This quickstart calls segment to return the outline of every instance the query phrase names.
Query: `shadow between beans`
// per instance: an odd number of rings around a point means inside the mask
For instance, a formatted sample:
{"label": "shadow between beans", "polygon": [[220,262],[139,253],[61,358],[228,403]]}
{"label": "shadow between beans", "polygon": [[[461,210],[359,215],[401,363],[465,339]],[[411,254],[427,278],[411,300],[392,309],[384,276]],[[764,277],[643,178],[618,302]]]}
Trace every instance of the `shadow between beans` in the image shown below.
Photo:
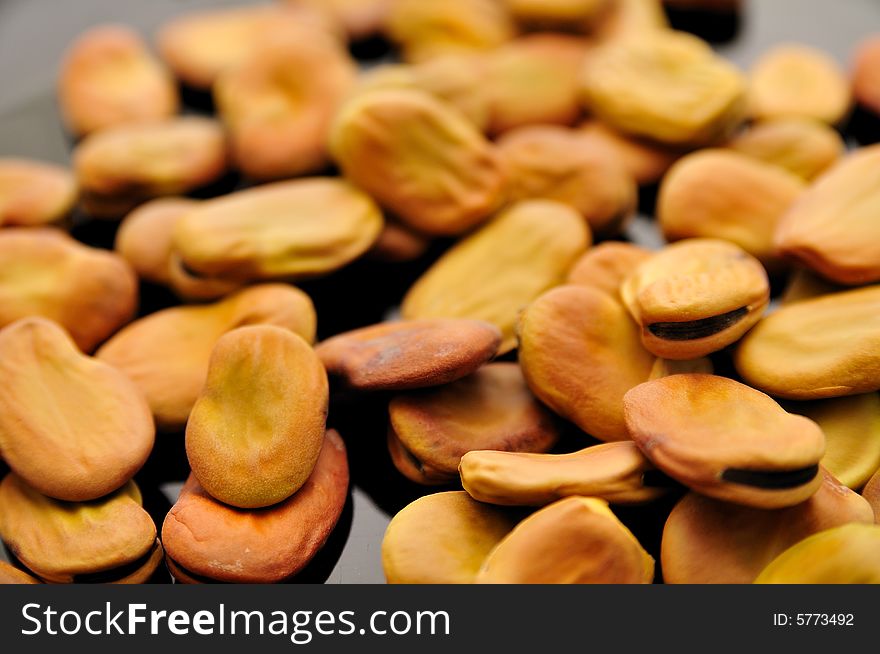
{"label": "shadow between beans", "polygon": [[742,20],[739,12],[726,10],[694,9],[682,9],[666,8],[671,28],[692,33],[711,43],[718,44],[732,42],[738,35],[742,25]]}
{"label": "shadow between beans", "polygon": [[865,146],[874,144],[880,142],[880,115],[859,106],[855,108],[844,130],[845,135],[855,139],[860,145]]}
{"label": "shadow between beans", "polygon": [[461,490],[460,484],[454,483],[444,485],[424,486],[410,481],[399,472],[392,463],[387,445],[388,405],[390,394],[380,393],[358,395],[335,388],[332,398],[328,426],[338,430],[345,441],[350,465],[351,483],[366,493],[379,509],[391,517],[418,497],[448,490]]}
{"label": "shadow between beans", "polygon": [[322,584],[326,582],[335,568],[349,539],[353,520],[353,498],[349,491],[343,510],[335,527],[324,546],[320,549],[308,565],[286,583],[309,584]]}

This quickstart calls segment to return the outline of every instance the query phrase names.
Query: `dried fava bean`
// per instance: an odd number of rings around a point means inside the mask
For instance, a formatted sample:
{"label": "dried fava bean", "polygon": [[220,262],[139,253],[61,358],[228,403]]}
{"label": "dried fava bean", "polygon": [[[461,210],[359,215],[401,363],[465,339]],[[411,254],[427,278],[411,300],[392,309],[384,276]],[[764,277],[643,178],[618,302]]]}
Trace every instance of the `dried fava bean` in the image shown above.
{"label": "dried fava bean", "polygon": [[218,339],[212,351],[204,388],[194,406],[186,426],[186,452],[194,475],[209,494],[227,504],[242,508],[259,508],[282,502],[301,488],[312,472],[323,444],[328,404],[328,385],[326,372],[310,345],[292,331],[269,325],[258,325],[235,329]]}
{"label": "dried fava bean", "polygon": [[242,282],[279,279],[297,279],[329,273],[352,261],[368,250],[382,229],[382,213],[370,197],[343,180],[331,178],[313,178],[273,183],[245,190],[204,202],[181,218],[173,227],[173,247],[186,269],[198,275]]}
{"label": "dried fava bean", "polygon": [[574,210],[556,201],[533,200],[517,203],[502,212],[487,225],[462,240],[442,256],[407,292],[401,308],[403,317],[407,319],[455,317],[485,320],[500,328],[504,337],[498,353],[505,353],[515,347],[515,326],[518,313],[545,290],[561,283],[571,266],[590,244],[591,236],[588,226]]}
{"label": "dried fava bean", "polygon": [[556,443],[559,433],[553,417],[529,391],[518,365],[514,363],[490,363],[471,375],[446,385],[394,397],[389,404],[390,423],[388,442],[392,460],[399,471],[412,481],[424,484],[440,484],[457,478],[461,457],[469,451],[490,449],[514,452],[546,452]]}
{"label": "dried fava bean", "polygon": [[212,305],[173,307],[159,311],[132,323],[109,340],[97,353],[97,357],[122,371],[133,380],[145,395],[158,425],[163,431],[183,428],[205,381],[211,352],[217,340],[225,333],[242,326],[260,324],[276,325],[293,331],[310,343],[314,340],[316,324],[314,307],[308,296],[294,287],[281,284],[267,284],[246,288]]}
{"label": "dried fava bean", "polygon": [[633,213],[637,200],[637,188],[634,181],[612,153],[605,150],[590,148],[578,131],[556,126],[532,126],[511,130],[496,143],[509,175],[510,198],[514,200],[537,199],[549,199],[564,203],[579,211],[589,224],[592,233],[598,236],[606,236],[618,233]]}
{"label": "dried fava bean", "polygon": [[155,432],[149,409],[140,391],[122,373],[108,365],[82,354],[66,332],[57,324],[42,318],[25,318],[0,330],[0,377],[5,381],[0,390],[0,454],[10,468],[37,490],[54,498],[71,501],[91,500],[116,490],[139,470],[149,455],[153,445]]}
{"label": "dried fava bean", "polygon": [[640,264],[652,256],[652,252],[634,244],[624,242],[608,241],[591,248],[576,262],[569,272],[567,283],[580,286],[592,287],[607,293],[616,299],[619,299],[619,290],[622,283]]}
{"label": "dried fava bean", "polygon": [[751,117],[759,119],[789,116],[809,117],[833,125],[842,121],[848,114],[852,100],[849,80],[833,59],[823,51],[808,46],[796,44],[784,44],[776,47],[762,55],[750,70],[749,101],[749,113]]}
{"label": "dried fava bean", "polygon": [[174,227],[180,218],[199,205],[199,201],[183,198],[159,198],[143,204],[125,217],[117,230],[114,249],[130,264],[141,279],[170,287],[179,297],[189,300],[208,300],[224,296],[237,290],[242,285],[232,281],[206,278],[194,275],[183,266],[178,255],[173,251],[172,238]]}
{"label": "dried fava bean", "polygon": [[349,475],[345,446],[337,432],[328,430],[319,457],[312,473],[302,488],[284,502],[263,509],[247,510],[235,509],[213,499],[200,485],[193,474],[189,477],[178,499],[166,517],[162,529],[162,540],[166,550],[168,567],[177,580],[184,583],[220,582],[233,583],[275,583],[287,580],[304,568],[325,544],[341,515],[347,499]]}
{"label": "dried fava bean", "polygon": [[862,495],[872,507],[875,517],[875,523],[880,524],[880,468],[878,470],[865,486],[862,492]]}
{"label": "dried fava bean", "polygon": [[400,46],[404,60],[412,62],[424,61],[442,54],[480,51],[494,49],[514,36],[515,28],[511,18],[502,6],[494,0],[396,0],[391,7],[386,26],[386,33],[393,42]]}
{"label": "dried fava bean", "polygon": [[485,221],[504,202],[506,179],[498,156],[494,148],[467,119],[448,105],[424,92],[411,89],[389,89],[365,93],[349,101],[338,114],[331,137],[331,151],[347,177],[366,191],[407,225],[424,233],[446,235],[461,233]]}
{"label": "dried fava bean", "polygon": [[[329,35],[303,29],[270,39],[240,65],[229,69],[219,75],[214,86],[214,95],[219,115],[228,132],[234,164],[248,177],[258,180],[272,180],[319,172],[329,165],[327,143],[334,114],[353,86],[356,78],[355,64],[346,51]],[[320,69],[321,75],[310,74]]]}
{"label": "dried fava bean", "polygon": [[676,374],[644,383],[628,391],[623,400],[626,425],[633,440],[656,467],[681,483],[706,496],[758,508],[780,508],[803,502],[817,491],[822,483],[819,465],[825,451],[825,436],[817,424],[805,417],[787,413],[769,396],[728,378],[701,374]]}
{"label": "dried fava bean", "polygon": [[773,560],[761,573],[754,582],[758,584],[880,584],[880,525],[849,524],[817,533],[792,546]]}
{"label": "dried fava bean", "polygon": [[880,144],[860,149],[846,157],[816,180],[784,216],[777,229],[775,243],[780,253],[809,267],[830,280],[842,284],[863,284],[880,280],[880,221],[875,220],[880,206]]}
{"label": "dried fava bean", "polygon": [[659,181],[681,154],[677,149],[672,148],[624,134],[595,119],[590,119],[579,126],[578,131],[584,137],[585,147],[611,151],[620,161],[624,168],[639,185],[653,184]]}
{"label": "dried fava bean", "polygon": [[481,55],[451,54],[432,58],[411,67],[415,87],[427,92],[456,108],[464,115],[483,133],[487,130],[490,118],[491,102],[487,80],[488,71],[485,60]]}
{"label": "dried fava bean", "polygon": [[144,583],[161,563],[163,556],[153,520],[143,508],[140,491],[133,481],[111,494],[94,501],[81,503],[61,502],[42,495],[14,473],[9,473],[0,484],[0,537],[23,565],[43,580],[54,583]]}
{"label": "dried fava bean", "polygon": [[775,396],[790,399],[817,399],[871,392],[880,389],[880,286],[871,286],[800,301],[781,308],[761,321],[740,343],[735,353],[735,363],[738,372],[747,383]]}
{"label": "dried fava bean", "polygon": [[806,184],[798,177],[778,167],[732,151],[717,149],[706,149],[686,156],[674,164],[662,181],[657,203],[657,217],[664,235],[668,241],[699,237],[724,239],[736,244],[763,263],[768,270],[776,272],[785,267],[775,250],[774,235],[780,220],[806,188]]}
{"label": "dried fava bean", "polygon": [[865,500],[839,483],[830,474],[822,472],[824,479],[818,491],[809,499],[799,504],[776,510],[768,510],[739,506],[715,500],[693,493],[686,495],[671,512],[664,528],[661,549],[661,562],[665,582],[677,584],[710,583],[751,583],[770,561],[789,546],[816,532],[852,522],[868,523],[872,522],[872,511]]}
{"label": "dried fava bean", "polygon": [[873,36],[861,42],[857,47],[853,63],[853,91],[855,99],[861,106],[876,114],[880,114],[880,36]]}
{"label": "dried fava bean", "polygon": [[611,512],[606,502],[595,498],[569,497],[541,509],[523,521],[504,537],[486,558],[476,578],[476,583],[534,584],[651,584],[654,576],[654,560],[642,547],[633,535]]}
{"label": "dried fava bean", "polygon": [[83,207],[92,215],[99,218],[119,218],[137,205],[154,197],[184,194],[217,180],[227,169],[225,137],[219,124],[211,119],[189,116],[159,122],[111,127],[90,136],[79,144],[73,154],[75,171],[81,190]]}
{"label": "dried fava bean", "polygon": [[359,390],[402,390],[443,385],[469,375],[495,356],[501,341],[501,334],[497,327],[482,321],[462,319],[435,319],[427,320],[387,322],[341,334],[320,343],[315,350],[329,373],[341,377],[347,386]]}
{"label": "dried fava bean", "polygon": [[486,131],[490,117],[490,100],[486,82],[487,71],[484,58],[477,55],[460,54],[439,56],[416,65],[398,64],[386,64],[377,66],[362,75],[356,88],[356,94],[385,89],[416,89],[430,94],[457,109],[481,132]]}
{"label": "dried fava bean", "polygon": [[655,355],[671,359],[687,359],[699,357],[721,349],[738,340],[760,319],[769,303],[769,284],[765,270],[759,262],[734,244],[716,239],[695,239],[682,241],[668,246],[640,265],[621,285],[621,295],[632,316],[640,326],[643,345]]}
{"label": "dried fava bean", "polygon": [[81,244],[62,231],[48,228],[6,228],[0,231],[0,328],[27,316],[44,316],[65,327],[81,350],[89,352],[132,318],[137,310],[138,294],[137,278],[125,261],[115,254]]}
{"label": "dried fava bean", "polygon": [[562,34],[545,33],[525,36],[508,43],[486,56],[486,89],[490,102],[490,119],[488,132],[498,134],[521,126],[547,124],[573,125],[581,115],[579,99],[579,77],[590,48],[584,39]]}
{"label": "dried fava bean", "polygon": [[0,226],[37,226],[58,222],[69,214],[77,198],[78,190],[72,174],[63,167],[43,162],[13,158],[0,158]]}
{"label": "dried fava bean", "polygon": [[157,44],[161,55],[167,64],[184,83],[198,89],[209,90],[220,73],[243,63],[270,38],[291,31],[301,33],[303,29],[339,36],[336,26],[324,13],[305,6],[285,6],[278,2],[252,6],[230,7],[192,12],[174,18],[161,27],[157,35]]}
{"label": "dried fava bean", "polygon": [[808,269],[802,268],[795,268],[789,276],[787,285],[779,299],[782,306],[803,300],[837,292],[846,289],[817,275]]}
{"label": "dried fava bean", "polygon": [[393,220],[386,220],[381,231],[366,256],[379,261],[394,263],[409,262],[419,258],[427,251],[431,244],[430,237],[421,234]]}
{"label": "dried fava bean", "polygon": [[789,117],[766,120],[756,123],[726,143],[726,147],[751,157],[783,168],[807,181],[811,181],[834,164],[844,155],[846,148],[843,139],[836,130],[824,123],[809,118]]}
{"label": "dried fava bean", "polygon": [[588,30],[606,15],[611,9],[614,4],[611,0],[504,0],[503,3],[518,22],[530,28],[554,30]]}
{"label": "dried fava bean", "polygon": [[4,561],[0,561],[0,585],[40,584],[40,581],[29,574],[15,567]]}
{"label": "dried fava bean", "polygon": [[842,483],[852,489],[861,488],[880,467],[880,396],[876,393],[820,400],[810,402],[786,403],[785,408],[790,412],[808,417],[819,425],[826,437],[826,453],[820,463]]}
{"label": "dried fava bean", "polygon": [[608,294],[590,287],[563,286],[545,293],[526,308],[521,317],[519,327],[519,361],[530,388],[542,402],[592,436],[605,441],[629,440],[623,414],[623,396],[633,387],[649,379],[656,358],[642,347],[637,328],[618,301]]}
{"label": "dried fava bean", "polygon": [[470,451],[461,458],[460,472],[463,488],[476,500],[493,504],[523,506],[542,506],[566,497],[578,495],[594,497],[616,504],[635,504],[648,502],[663,495],[672,482],[658,472],[631,441],[595,445],[570,454],[537,454],[496,451]]}
{"label": "dried fava bean", "polygon": [[703,145],[717,141],[728,135],[745,117],[745,79],[735,67],[713,53],[708,45],[696,37],[681,32],[652,31],[640,34],[638,38],[619,39],[595,52],[588,61],[583,83],[588,106],[598,118],[623,132],[673,145]]}
{"label": "dried fava bean", "polygon": [[199,202],[190,198],[159,198],[146,203],[133,211],[122,221],[117,232],[114,248],[134,269],[140,278],[156,283],[168,284],[171,252],[171,235],[174,225],[181,216],[198,206]]}
{"label": "dried fava bean", "polygon": [[351,40],[359,40],[378,34],[384,28],[391,10],[394,0],[287,0],[288,4],[294,7],[304,6],[323,11],[342,26]]}
{"label": "dried fava bean", "polygon": [[177,112],[179,104],[178,92],[172,76],[150,52],[141,37],[128,27],[117,25],[107,25],[94,28],[80,35],[68,49],[62,61],[58,84],[59,101],[63,120],[68,130],[76,136],[81,136],[106,128],[127,123],[147,122],[169,117]]}
{"label": "dried fava bean", "polygon": [[476,502],[461,490],[427,495],[416,500],[397,513],[388,525],[382,544],[382,563],[387,582],[391,584],[472,584],[483,561],[492,549],[516,524],[513,515],[501,509]]}

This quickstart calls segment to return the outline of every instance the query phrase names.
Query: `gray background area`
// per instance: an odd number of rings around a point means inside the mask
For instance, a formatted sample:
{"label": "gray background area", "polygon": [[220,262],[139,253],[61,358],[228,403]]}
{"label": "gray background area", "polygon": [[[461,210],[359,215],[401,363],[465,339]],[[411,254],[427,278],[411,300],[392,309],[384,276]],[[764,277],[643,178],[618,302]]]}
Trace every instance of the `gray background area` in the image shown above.
{"label": "gray background area", "polygon": [[[241,0],[0,0],[0,156],[16,155],[68,162],[71,144],[61,128],[54,100],[55,70],[65,46],[81,31],[98,23],[121,22],[131,24],[148,36],[169,17],[194,9],[247,4]],[[389,516],[419,494],[432,491],[405,483],[387,461],[383,426],[384,410],[381,397],[369,408],[347,402],[335,403],[332,416],[349,445],[353,477],[352,496],[337,532],[321,557],[302,579],[332,583],[382,583],[379,547]],[[863,36],[880,32],[880,0],[746,0],[746,11],[734,39],[718,45],[718,50],[743,67],[748,67],[762,51],[779,42],[796,41],[823,48],[844,64],[848,62],[853,47]],[[160,435],[154,457],[138,478],[158,525],[173,499],[186,472],[181,435]],[[323,304],[344,313],[362,295],[369,302],[373,290],[343,283],[316,285],[315,293],[324,297]],[[401,285],[389,292],[388,308],[393,306],[394,293],[405,288],[417,270],[403,267],[398,271],[383,271],[376,284]],[[629,238],[654,248],[661,242],[650,220],[642,216],[630,227]],[[107,245],[108,235],[84,233],[82,239]],[[332,326],[352,326],[331,317]],[[364,270],[357,270],[351,277],[369,277]],[[162,305],[162,298],[151,302],[153,309]],[[319,302],[319,319],[326,319]]]}

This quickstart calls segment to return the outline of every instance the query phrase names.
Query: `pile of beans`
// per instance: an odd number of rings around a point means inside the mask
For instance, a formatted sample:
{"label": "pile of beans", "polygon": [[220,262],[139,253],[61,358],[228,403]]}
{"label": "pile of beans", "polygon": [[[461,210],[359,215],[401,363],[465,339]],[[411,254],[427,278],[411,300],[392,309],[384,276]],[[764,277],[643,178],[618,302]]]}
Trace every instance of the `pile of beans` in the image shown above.
{"label": "pile of beans", "polygon": [[[0,157],[0,458],[0,534],[16,566],[0,562],[0,583],[146,583],[168,572],[179,583],[273,583],[298,580],[327,545],[342,519],[362,451],[384,462],[395,513],[380,545],[388,583],[880,583],[880,144],[847,149],[844,137],[852,112],[880,122],[880,35],[855,45],[850,70],[806,44],[780,44],[743,72],[694,34],[671,29],[665,10],[732,19],[748,8],[735,0],[281,0],[170,18],[150,39],[123,25],[94,26],[71,43],[58,68],[57,102],[73,145],[69,166]],[[160,526],[146,509],[136,474],[184,463],[190,476]],[[625,240],[633,216],[654,197],[663,247],[652,250]],[[350,53],[349,44],[386,38],[397,58],[363,68]],[[94,247],[75,237],[85,224],[111,230],[113,250]],[[209,104],[211,112],[184,110],[181,94]],[[372,439],[364,425],[377,414],[384,434]],[[157,309],[143,299],[158,289],[170,300]],[[331,281],[360,276],[358,290]]]}

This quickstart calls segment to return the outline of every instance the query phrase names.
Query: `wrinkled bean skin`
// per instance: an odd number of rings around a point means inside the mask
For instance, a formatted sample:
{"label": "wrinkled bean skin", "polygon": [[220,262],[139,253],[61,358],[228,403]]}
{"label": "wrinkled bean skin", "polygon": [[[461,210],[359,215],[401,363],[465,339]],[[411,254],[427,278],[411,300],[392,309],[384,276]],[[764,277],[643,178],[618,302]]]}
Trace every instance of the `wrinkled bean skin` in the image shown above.
{"label": "wrinkled bean skin", "polygon": [[125,217],[117,230],[114,248],[132,267],[141,279],[168,286],[177,295],[184,300],[195,301],[217,299],[240,289],[241,284],[233,281],[196,276],[184,266],[173,246],[173,232],[178,221],[200,203],[196,200],[172,197],[153,200],[143,204]]}
{"label": "wrinkled bean skin", "polygon": [[514,201],[533,198],[556,200],[577,209],[588,223],[592,233],[598,236],[616,235],[632,215],[637,199],[637,189],[635,183],[613,153],[606,150],[590,148],[579,131],[555,126],[539,125],[519,128],[509,131],[497,141],[499,151],[506,165],[510,181],[510,196]]}
{"label": "wrinkled bean skin", "polygon": [[110,127],[128,123],[144,123],[167,118],[175,114],[179,107],[178,92],[172,76],[150,52],[139,34],[127,27],[119,25],[105,25],[95,27],[79,36],[68,49],[63,58],[59,75],[58,92],[61,114],[66,127],[74,136],[79,137]]}
{"label": "wrinkled bean skin", "polygon": [[515,527],[488,555],[476,578],[476,583],[507,583],[530,584],[553,583],[578,584],[613,583],[645,584],[654,581],[654,561],[629,531],[612,513],[605,502],[595,498],[569,497],[541,509]]}
{"label": "wrinkled bean skin", "polygon": [[704,42],[688,34],[663,30],[641,32],[640,38],[616,40],[591,57],[585,69],[583,87],[586,103],[598,118],[625,133],[650,139],[672,146],[703,146],[725,138],[742,122],[745,112],[745,79],[734,66],[716,56]]}
{"label": "wrinkled bean skin", "polygon": [[288,580],[304,568],[327,541],[343,510],[348,493],[349,473],[345,444],[337,432],[328,430],[314,470],[303,487],[285,501],[265,509],[239,510],[214,500],[200,485],[194,476],[189,477],[177,501],[166,517],[162,527],[162,538],[166,551],[168,568],[180,583],[278,583]]}
{"label": "wrinkled bean skin", "polygon": [[521,316],[519,326],[519,360],[529,386],[538,398],[563,417],[573,422],[588,434],[603,441],[630,440],[623,413],[623,397],[633,387],[648,380],[656,358],[642,347],[637,328],[620,303],[604,292],[589,287],[561,286],[546,293],[530,304]]}
{"label": "wrinkled bean skin", "polygon": [[427,60],[419,64],[383,64],[361,74],[354,93],[361,93],[390,88],[409,88],[423,91],[447,103],[459,111],[481,132],[487,132],[490,119],[491,99],[486,85],[487,71],[486,60],[478,55],[458,54],[448,54]]}
{"label": "wrinkled bean skin", "polygon": [[880,525],[850,524],[821,532],[803,540],[782,553],[768,565],[754,582],[758,584],[880,584]]}
{"label": "wrinkled bean skin", "polygon": [[846,146],[841,136],[835,129],[816,120],[800,118],[779,118],[756,123],[727,142],[725,147],[754,158],[783,168],[807,181],[811,181],[836,163],[845,154]]}
{"label": "wrinkled bean skin", "polygon": [[38,161],[5,157],[0,157],[0,226],[37,226],[58,223],[67,217],[71,211],[78,196],[78,189],[73,175],[63,167]]}
{"label": "wrinkled bean skin", "polygon": [[815,181],[782,218],[776,230],[775,245],[780,254],[810,268],[829,280],[844,285],[864,284],[880,281],[880,240],[880,229],[875,218],[880,202],[880,144],[860,149],[844,158]]}
{"label": "wrinkled bean skin", "polygon": [[99,575],[102,582],[123,583],[144,583],[162,561],[162,549],[156,537],[156,528],[149,514],[143,509],[140,491],[134,482],[130,482],[115,492],[96,501],[79,503],[59,502],[37,492],[14,473],[9,473],[0,484],[0,537],[21,562],[42,579],[51,583],[71,583],[82,582]]}
{"label": "wrinkled bean skin", "polygon": [[840,123],[848,113],[851,105],[851,93],[849,80],[833,59],[822,51],[803,45],[788,44],[778,46],[763,54],[755,63],[750,72],[749,113],[752,118],[761,119],[792,116],[813,118],[833,125]]}
{"label": "wrinkled bean skin", "polygon": [[183,116],[156,122],[121,125],[96,132],[79,143],[73,153],[73,163],[81,193],[83,208],[94,218],[117,220],[138,205],[153,198],[186,194],[218,180],[228,168],[226,138],[220,124],[211,119],[193,116]]}
{"label": "wrinkled bean skin", "polygon": [[413,89],[384,89],[357,95],[340,110],[331,133],[330,149],[346,177],[362,188],[407,225],[419,231],[434,235],[457,235],[487,220],[506,199],[506,177],[496,150],[467,119],[447,104],[424,92]]}
{"label": "wrinkled bean skin", "polygon": [[783,307],[760,322],[739,344],[735,354],[735,363],[738,372],[748,384],[778,397],[797,400],[817,399],[871,392],[880,389],[880,290],[877,285],[798,301]]}
{"label": "wrinkled bean skin", "polygon": [[720,239],[692,238],[669,245],[638,266],[621,286],[621,296],[630,313],[642,329],[641,336],[644,347],[657,356],[670,359],[692,359],[715,352],[740,339],[761,317],[768,306],[770,291],[767,273],[759,261],[734,244]]}
{"label": "wrinkled bean skin", "polygon": [[720,149],[705,149],[686,156],[677,162],[663,179],[657,205],[657,217],[665,237],[670,241],[702,237],[723,239],[735,243],[760,261],[771,272],[780,272],[785,267],[776,250],[774,239],[777,226],[787,210],[794,204],[806,187],[805,183],[793,174],[780,168],[731,151]]}
{"label": "wrinkled bean skin", "polygon": [[55,321],[66,329],[82,351],[90,352],[133,318],[137,310],[139,290],[135,273],[125,260],[115,254],[83,245],[60,230],[48,228],[10,228],[0,230],[0,328],[25,317],[40,316]]}
{"label": "wrinkled bean skin", "polygon": [[[236,166],[250,179],[268,181],[321,172],[330,163],[327,142],[334,114],[355,83],[356,65],[332,36],[303,30],[271,38],[241,64],[221,73],[214,84],[213,91],[219,115],[229,133],[232,157]],[[321,75],[308,74],[320,67]]]}
{"label": "wrinkled bean skin", "polygon": [[808,418],[788,413],[770,397],[743,384],[720,376],[700,374],[677,374],[643,383],[629,391],[623,399],[625,421],[630,435],[649,460],[662,471],[693,490],[713,498],[757,508],[780,508],[804,502],[820,488],[822,480],[818,465],[825,453],[825,437],[820,427]]}
{"label": "wrinkled bean skin", "polygon": [[209,91],[221,73],[239,66],[250,58],[266,40],[291,33],[302,34],[304,29],[340,38],[335,26],[322,12],[301,6],[284,6],[279,3],[252,5],[198,11],[181,15],[162,25],[157,34],[157,47],[163,59],[181,81],[192,88]]}
{"label": "wrinkled bean skin", "polygon": [[435,319],[383,323],[338,335],[317,345],[316,352],[329,373],[341,377],[348,386],[360,390],[405,390],[447,384],[475,372],[495,355],[501,342],[501,334],[498,328],[486,322],[466,319]]}
{"label": "wrinkled bean skin", "polygon": [[175,223],[172,234],[172,248],[186,268],[198,275],[242,283],[256,281],[295,280],[328,274],[356,259],[369,249],[380,233],[383,223],[381,211],[369,196],[343,180],[320,177],[267,184],[200,203]]}
{"label": "wrinkled bean skin", "polygon": [[218,339],[211,353],[205,385],[190,414],[186,429],[186,451],[193,473],[208,493],[226,504],[245,509],[262,508],[284,501],[300,489],[312,472],[324,441],[329,393],[326,372],[310,345],[290,330],[268,325],[236,328]]}
{"label": "wrinkled bean skin", "polygon": [[27,318],[0,329],[0,377],[6,381],[0,388],[0,454],[12,470],[38,491],[54,498],[70,501],[94,500],[116,490],[132,477],[146,461],[153,447],[155,430],[148,406],[142,393],[123,373],[109,365],[81,353],[66,332],[57,324],[42,318]]}
{"label": "wrinkled bean skin", "polygon": [[460,490],[427,495],[413,502],[396,514],[387,527],[382,544],[382,563],[387,582],[391,584],[472,584],[483,561],[492,549],[516,524],[515,517],[501,509],[477,502]]}
{"label": "wrinkled bean skin", "polygon": [[695,493],[687,494],[674,508],[665,525],[661,550],[662,569],[665,583],[752,583],[764,567],[788,547],[817,532],[849,523],[871,523],[872,513],[866,501],[826,473],[820,490],[805,502],[787,508],[770,511],[739,506],[703,497]]}
{"label": "wrinkled bean skin", "polygon": [[657,183],[681,155],[678,149],[661,145],[648,140],[630,136],[612,128],[599,120],[589,119],[577,128],[592,148],[601,148],[611,151],[620,161],[624,167],[640,186]]}
{"label": "wrinkled bean skin", "polygon": [[308,342],[313,342],[316,328],[315,310],[310,298],[300,290],[284,284],[264,284],[246,288],[214,304],[172,307],[152,314],[133,322],[102,346],[95,356],[119,369],[135,382],[147,399],[159,429],[167,431],[179,429],[184,426],[205,381],[212,347],[222,335],[238,327],[257,324],[269,324],[285,328],[299,334]]}
{"label": "wrinkled bean skin", "polygon": [[424,484],[444,483],[456,478],[462,456],[472,450],[496,450],[543,453],[549,451],[558,440],[559,430],[552,416],[529,391],[519,367],[514,363],[496,362],[484,366],[471,375],[447,385],[393,397],[389,404],[390,423],[388,441],[392,460],[399,471],[413,481]]}
{"label": "wrinkled bean skin", "polygon": [[400,46],[404,60],[410,62],[420,62],[449,53],[478,52],[494,49],[514,36],[515,28],[512,20],[503,7],[493,0],[395,0],[387,18],[386,32],[391,40]]}
{"label": "wrinkled bean skin", "polygon": [[487,131],[494,136],[525,125],[573,125],[581,115],[578,91],[580,72],[589,55],[590,46],[582,39],[562,34],[545,33],[524,36],[509,42],[486,56],[486,84],[490,107],[490,116]]}
{"label": "wrinkled bean skin", "polygon": [[789,402],[784,404],[788,411],[810,418],[818,424],[826,436],[826,452],[821,462],[822,466],[848,487],[855,490],[863,487],[874,472],[880,468],[880,394],[870,393],[806,402]]}
{"label": "wrinkled bean skin", "polygon": [[463,487],[475,500],[494,504],[520,506],[542,506],[566,497],[579,495],[599,498],[613,504],[636,504],[651,501],[666,492],[662,487],[651,486],[645,475],[655,469],[630,440],[593,446],[568,454],[537,454],[495,451],[470,451],[462,457],[459,469]]}
{"label": "wrinkled bean skin", "polygon": [[402,316],[407,319],[446,318],[454,317],[484,320],[501,329],[503,338],[498,354],[509,352],[516,344],[515,328],[519,312],[544,291],[561,283],[571,266],[590,244],[592,239],[589,229],[581,217],[570,207],[554,201],[534,200],[514,204],[494,218],[490,223],[460,241],[443,255],[408,291],[401,306]]}

